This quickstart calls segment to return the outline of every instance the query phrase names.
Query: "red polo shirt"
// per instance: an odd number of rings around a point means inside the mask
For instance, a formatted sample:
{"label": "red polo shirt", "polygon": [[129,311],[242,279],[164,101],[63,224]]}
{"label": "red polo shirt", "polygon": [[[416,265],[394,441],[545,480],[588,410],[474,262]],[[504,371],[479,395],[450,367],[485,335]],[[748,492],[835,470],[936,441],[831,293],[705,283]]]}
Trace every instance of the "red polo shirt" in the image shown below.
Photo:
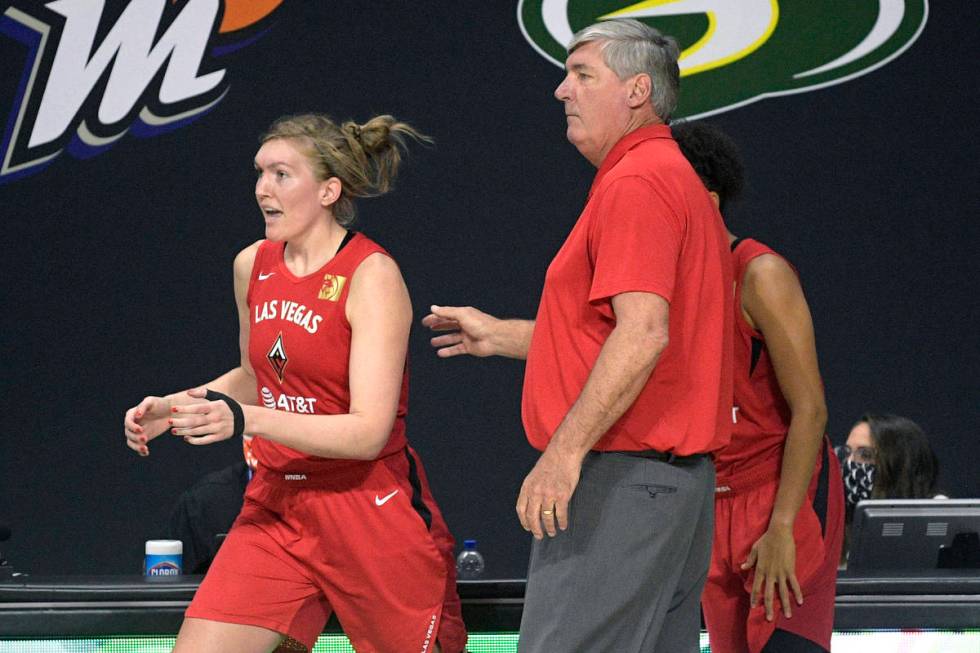
{"label": "red polo shirt", "polygon": [[721,217],[695,172],[680,151],[665,124],[636,129],[619,141],[604,159],[591,188],[586,207],[547,272],[528,356],[523,391],[522,414],[529,442],[542,451],[580,393],[610,332],[617,325],[610,300],[617,294],[633,291],[656,293],[669,302],[669,341],[649,380],[631,407],[593,447],[597,450],[656,450],[685,455],[715,451],[729,443],[731,424],[733,325],[732,301],[733,273],[726,232]]}

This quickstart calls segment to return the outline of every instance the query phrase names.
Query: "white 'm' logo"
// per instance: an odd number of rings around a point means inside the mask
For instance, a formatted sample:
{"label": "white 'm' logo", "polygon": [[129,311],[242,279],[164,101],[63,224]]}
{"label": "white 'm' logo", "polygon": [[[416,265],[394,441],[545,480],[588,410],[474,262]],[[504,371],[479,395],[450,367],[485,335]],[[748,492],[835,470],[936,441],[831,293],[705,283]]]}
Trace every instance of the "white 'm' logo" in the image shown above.
{"label": "white 'm' logo", "polygon": [[180,4],[165,0],[130,0],[120,11],[116,6],[107,13],[105,0],[57,0],[41,4],[18,0],[0,16],[0,33],[21,42],[28,49],[23,80],[15,98],[7,133],[0,140],[0,183],[35,172],[67,149],[75,158],[87,158],[99,153],[128,133],[144,137],[177,128],[212,108],[227,94],[226,70],[213,64],[214,58],[235,47],[236,32],[270,14],[276,6],[246,15],[243,9],[219,0],[186,0]]}

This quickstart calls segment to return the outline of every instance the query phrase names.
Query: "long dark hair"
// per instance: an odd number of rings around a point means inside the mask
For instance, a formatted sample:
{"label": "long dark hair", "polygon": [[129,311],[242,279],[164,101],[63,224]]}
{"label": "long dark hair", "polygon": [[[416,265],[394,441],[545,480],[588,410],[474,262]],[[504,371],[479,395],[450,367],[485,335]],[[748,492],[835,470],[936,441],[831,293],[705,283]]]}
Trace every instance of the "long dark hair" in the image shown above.
{"label": "long dark hair", "polygon": [[913,420],[891,414],[869,414],[864,415],[859,421],[868,423],[875,450],[876,470],[872,498],[930,498],[935,495],[938,472],[938,461],[923,430]]}

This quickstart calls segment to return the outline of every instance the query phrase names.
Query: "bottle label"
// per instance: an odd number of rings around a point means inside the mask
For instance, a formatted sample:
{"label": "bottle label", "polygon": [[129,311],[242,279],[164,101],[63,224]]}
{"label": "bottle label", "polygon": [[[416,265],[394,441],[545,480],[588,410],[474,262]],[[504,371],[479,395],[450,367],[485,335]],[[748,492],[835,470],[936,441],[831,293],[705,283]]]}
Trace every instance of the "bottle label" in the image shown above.
{"label": "bottle label", "polygon": [[146,576],[179,576],[181,573],[182,555],[178,554],[171,554],[167,555],[145,555],[144,572]]}

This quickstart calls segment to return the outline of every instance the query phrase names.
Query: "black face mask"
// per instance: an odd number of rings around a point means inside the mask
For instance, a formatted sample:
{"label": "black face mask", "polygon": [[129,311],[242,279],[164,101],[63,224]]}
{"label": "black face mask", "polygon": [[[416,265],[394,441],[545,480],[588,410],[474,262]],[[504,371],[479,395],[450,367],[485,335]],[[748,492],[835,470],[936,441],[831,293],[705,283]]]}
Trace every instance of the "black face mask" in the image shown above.
{"label": "black face mask", "polygon": [[855,506],[859,501],[871,498],[876,468],[875,463],[862,463],[846,460],[842,463],[842,471],[846,502],[848,506]]}

